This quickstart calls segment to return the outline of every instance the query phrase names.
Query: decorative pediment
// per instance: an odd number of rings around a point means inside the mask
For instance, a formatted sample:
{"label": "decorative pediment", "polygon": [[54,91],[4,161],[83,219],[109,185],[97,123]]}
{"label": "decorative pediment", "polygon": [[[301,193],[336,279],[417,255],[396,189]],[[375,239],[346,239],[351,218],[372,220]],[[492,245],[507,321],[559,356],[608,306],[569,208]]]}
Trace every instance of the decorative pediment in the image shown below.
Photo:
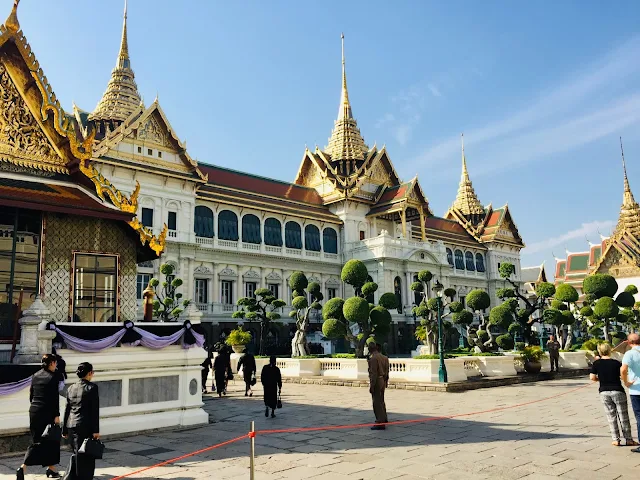
{"label": "decorative pediment", "polygon": [[254,279],[258,279],[260,278],[260,274],[257,272],[253,270],[248,270],[248,271],[244,273],[243,277],[246,279],[249,278]]}
{"label": "decorative pediment", "polygon": [[335,286],[337,287],[341,285],[341,281],[333,277],[331,277],[325,282],[327,286]]}
{"label": "decorative pediment", "polygon": [[237,274],[232,268],[226,267],[219,272],[219,277],[224,277],[236,279],[237,278]]}
{"label": "decorative pediment", "polygon": [[152,114],[138,127],[136,138],[144,142],[150,142],[160,146],[166,147],[170,149],[173,147],[167,138],[166,129],[164,129]]}
{"label": "decorative pediment", "polygon": [[612,246],[612,248],[608,248],[598,267],[594,273],[608,274],[618,278],[627,278],[640,276],[640,266],[632,261],[621,253],[618,249]]}
{"label": "decorative pediment", "polygon": [[317,283],[321,283],[321,280],[318,278],[313,276],[308,278],[309,283],[313,282]]}
{"label": "decorative pediment", "polygon": [[205,266],[203,266],[202,265],[194,268],[194,274],[203,274],[207,275],[211,274],[211,269]]}
{"label": "decorative pediment", "polygon": [[274,271],[273,271],[268,274],[267,274],[265,278],[268,280],[282,280],[282,278],[280,274]]}

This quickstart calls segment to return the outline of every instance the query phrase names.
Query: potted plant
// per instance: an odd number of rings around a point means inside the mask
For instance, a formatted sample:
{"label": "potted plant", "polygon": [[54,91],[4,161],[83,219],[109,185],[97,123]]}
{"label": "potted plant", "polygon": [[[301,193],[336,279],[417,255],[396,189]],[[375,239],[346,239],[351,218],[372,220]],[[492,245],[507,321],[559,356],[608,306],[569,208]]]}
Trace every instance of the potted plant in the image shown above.
{"label": "potted plant", "polygon": [[542,349],[538,346],[528,346],[523,349],[521,354],[521,358],[524,364],[524,368],[527,373],[531,373],[535,374],[540,372],[542,367],[541,361],[546,355]]}
{"label": "potted plant", "polygon": [[227,338],[225,342],[227,345],[231,346],[235,353],[242,353],[245,349],[247,344],[251,342],[252,337],[250,332],[245,332],[240,325],[238,328],[231,331]]}

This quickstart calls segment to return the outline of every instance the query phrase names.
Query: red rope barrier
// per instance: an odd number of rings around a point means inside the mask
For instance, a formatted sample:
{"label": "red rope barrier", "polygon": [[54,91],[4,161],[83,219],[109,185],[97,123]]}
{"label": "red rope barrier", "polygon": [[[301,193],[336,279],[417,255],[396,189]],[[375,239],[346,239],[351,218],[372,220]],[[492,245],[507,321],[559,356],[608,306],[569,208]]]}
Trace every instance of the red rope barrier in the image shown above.
{"label": "red rope barrier", "polygon": [[401,425],[432,422],[434,421],[451,419],[501,411],[522,407],[558,398],[580,390],[592,384],[585,384],[575,388],[552,396],[511,405],[493,408],[480,411],[470,412],[445,416],[412,419],[389,422],[383,424],[375,423],[371,423],[344,425],[338,425],[315,427],[304,427],[284,429],[274,429],[260,430],[246,434],[218,444],[199,450],[153,465],[119,476],[113,478],[112,480],[119,480],[155,468],[176,462],[180,460],[206,452],[241,440],[247,438],[254,438],[258,434],[265,435],[279,433],[292,433],[329,430],[351,429],[385,425]]}

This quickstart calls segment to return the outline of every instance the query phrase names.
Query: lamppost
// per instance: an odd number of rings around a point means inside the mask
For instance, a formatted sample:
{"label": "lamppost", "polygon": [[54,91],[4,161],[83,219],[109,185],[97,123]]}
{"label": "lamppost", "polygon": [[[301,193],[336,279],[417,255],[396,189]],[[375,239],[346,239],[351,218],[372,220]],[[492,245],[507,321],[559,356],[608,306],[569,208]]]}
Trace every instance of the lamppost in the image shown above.
{"label": "lamppost", "polygon": [[444,286],[437,280],[432,288],[437,296],[437,309],[438,331],[438,340],[439,362],[439,382],[444,383],[448,382],[446,367],[444,359],[443,331],[442,318],[442,298],[444,290]]}

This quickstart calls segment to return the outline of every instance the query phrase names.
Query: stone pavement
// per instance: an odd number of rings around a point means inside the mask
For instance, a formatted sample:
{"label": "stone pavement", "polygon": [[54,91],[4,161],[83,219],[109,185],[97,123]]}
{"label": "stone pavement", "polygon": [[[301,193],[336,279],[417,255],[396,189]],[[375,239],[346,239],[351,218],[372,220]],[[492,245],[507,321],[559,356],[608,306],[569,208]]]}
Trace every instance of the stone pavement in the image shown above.
{"label": "stone pavement", "polygon": [[[606,480],[639,478],[640,454],[630,452],[628,447],[612,447],[607,425],[596,387],[592,386],[565,395],[518,408],[447,419],[389,427],[386,431],[376,432],[367,428],[263,435],[256,436],[256,480],[315,479],[382,479],[408,480],[431,479],[553,479]],[[248,433],[249,421],[255,420],[257,429],[283,428],[364,423],[373,421],[367,389],[339,387],[284,384],[283,405],[276,419],[265,419],[259,388],[253,398],[244,398],[241,384],[237,381],[226,398],[206,396],[206,407],[215,423],[195,429],[135,436],[108,441],[106,458],[98,463],[96,478],[107,479]],[[567,379],[458,393],[447,393],[392,390],[386,392],[390,421],[453,415],[524,403],[544,397],[553,397],[585,384],[583,379]],[[245,440],[130,477],[140,479],[198,480],[203,479],[249,479],[249,442]],[[19,457],[0,458],[0,479],[11,479],[13,469],[21,463]],[[64,454],[62,464],[67,465],[69,454]]]}

